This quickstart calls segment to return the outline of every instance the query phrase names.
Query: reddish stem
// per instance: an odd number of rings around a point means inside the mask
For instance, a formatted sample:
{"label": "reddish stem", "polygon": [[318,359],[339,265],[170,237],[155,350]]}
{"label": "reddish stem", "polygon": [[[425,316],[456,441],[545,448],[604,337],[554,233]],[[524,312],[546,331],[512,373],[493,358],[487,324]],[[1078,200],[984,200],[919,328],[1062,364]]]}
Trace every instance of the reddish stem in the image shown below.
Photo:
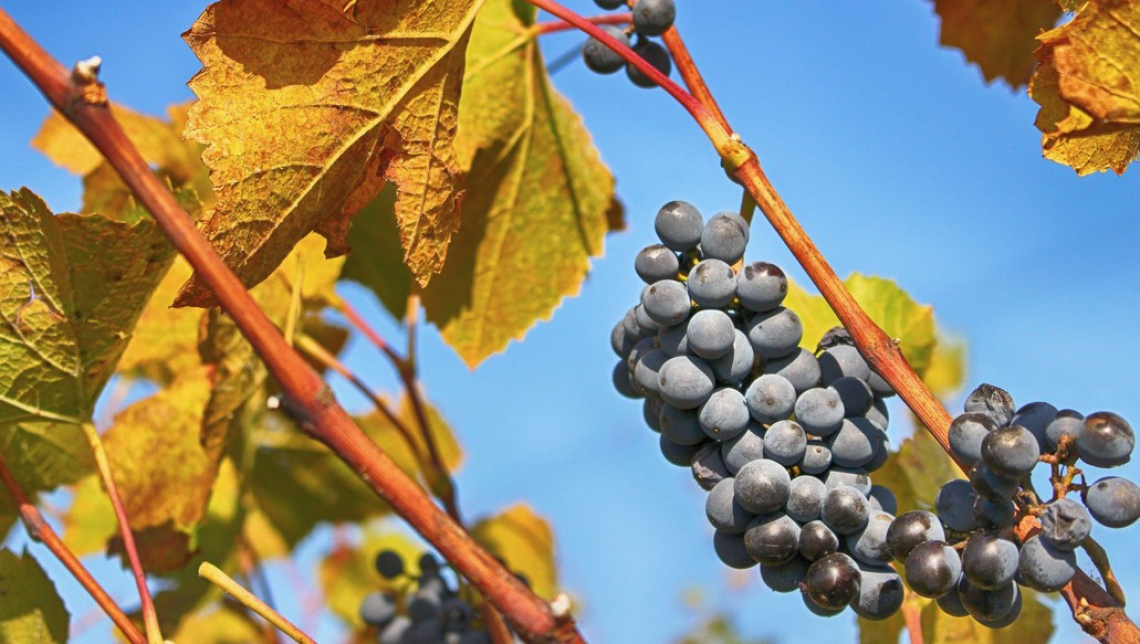
{"label": "reddish stem", "polygon": [[0,454],[0,478],[16,503],[21,518],[32,537],[41,542],[49,549],[89,594],[100,608],[107,614],[131,644],[146,644],[146,638],[138,630],[128,617],[91,575],[50,526],[39,511],[29,500]]}
{"label": "reddish stem", "polygon": [[[576,29],[576,25],[566,21],[550,21],[535,24],[532,28],[532,32],[536,35],[541,35],[569,30]],[[605,24],[614,25],[630,24],[632,21],[632,14],[628,12],[614,14],[607,14],[589,17],[584,19],[594,24],[601,25]]]}
{"label": "reddish stem", "polygon": [[151,170],[107,108],[94,83],[73,82],[67,71],[0,9],[0,47],[53,104],[100,151],[217,298],[222,308],[232,317],[286,394],[284,407],[304,431],[330,448],[381,498],[397,512],[490,601],[498,607],[525,640],[537,642],[582,642],[570,616],[554,616],[548,604],[533,594],[499,562],[470,538],[464,529],[432,503],[431,498],[358,428],[317,374],[289,346],[234,273],[195,228],[191,218]]}
{"label": "reddish stem", "polygon": [[713,116],[725,131],[731,131],[731,127],[707,85],[689,52],[679,32],[675,26],[671,26],[662,36],[662,40],[669,51],[676,67],[690,92]]}

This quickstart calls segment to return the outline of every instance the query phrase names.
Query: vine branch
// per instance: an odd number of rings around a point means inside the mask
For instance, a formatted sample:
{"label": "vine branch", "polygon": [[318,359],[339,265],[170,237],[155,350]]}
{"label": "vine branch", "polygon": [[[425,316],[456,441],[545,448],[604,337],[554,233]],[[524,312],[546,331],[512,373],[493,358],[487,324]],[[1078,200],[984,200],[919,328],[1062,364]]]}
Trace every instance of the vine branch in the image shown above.
{"label": "vine branch", "polygon": [[[552,33],[576,29],[574,24],[564,21],[550,21],[535,24],[532,28],[532,32],[537,36]],[[613,14],[605,14],[586,18],[586,20],[599,25],[615,25],[630,24],[632,21],[632,14],[628,12]]]}
{"label": "vine branch", "polygon": [[72,75],[25,32],[4,11],[0,9],[0,47],[30,79],[52,104],[98,149],[156,221],[161,230],[206,283],[266,365],[285,393],[285,408],[305,432],[331,449],[382,499],[398,513],[491,602],[500,609],[523,639],[535,642],[583,642],[569,615],[555,615],[547,603],[536,596],[468,535],[464,529],[433,503],[429,496],[360,430],[334,398],[331,390],[294,350],[288,347],[282,335],[256,303],[241,282],[194,226],[190,217],[151,170],[107,108],[105,91],[91,74]]}

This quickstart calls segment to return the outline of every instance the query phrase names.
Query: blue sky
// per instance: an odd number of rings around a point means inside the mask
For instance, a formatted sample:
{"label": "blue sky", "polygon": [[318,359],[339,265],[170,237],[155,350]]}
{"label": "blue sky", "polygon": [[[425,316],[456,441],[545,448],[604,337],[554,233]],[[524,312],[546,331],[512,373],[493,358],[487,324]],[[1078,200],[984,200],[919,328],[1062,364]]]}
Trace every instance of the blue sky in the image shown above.
{"label": "blue sky", "polygon": [[[1084,177],[1041,157],[1034,103],[1021,91],[984,83],[958,52],[938,47],[937,21],[927,0],[863,3],[810,0],[794,3],[678,0],[678,25],[734,128],[757,153],[771,179],[841,277],[855,271],[894,278],[920,302],[934,304],[940,328],[969,342],[969,387],[985,380],[1010,390],[1018,402],[1043,400],[1085,412],[1110,409],[1140,423],[1135,332],[1140,306],[1136,168],[1125,174]],[[525,500],[553,522],[564,585],[579,601],[582,629],[592,642],[661,642],[684,633],[694,620],[681,601],[684,590],[700,585],[713,605],[736,616],[746,634],[786,641],[855,641],[854,617],[810,617],[797,598],[770,593],[752,578],[737,586],[714,557],[701,493],[685,471],[666,464],[657,453],[656,437],[642,425],[640,405],[611,392],[608,332],[641,290],[631,265],[636,251],[653,241],[652,217],[661,204],[674,199],[689,200],[707,213],[738,207],[740,196],[698,128],[662,92],[636,89],[620,75],[600,77],[573,63],[553,77],[589,125],[627,208],[629,231],[611,236],[579,296],[565,301],[552,319],[471,373],[431,329],[421,336],[422,373],[428,394],[451,421],[469,455],[458,480],[465,514],[473,517]],[[205,5],[197,2],[104,2],[96,6],[16,0],[4,7],[52,53],[67,63],[98,53],[111,97],[141,111],[161,115],[167,105],[192,98],[185,84],[199,65],[179,37]],[[48,111],[43,99],[10,64],[0,61],[0,189],[31,186],[58,211],[78,207],[81,183],[30,149],[29,140]],[[804,284],[803,274],[763,220],[754,222],[748,258],[774,261]],[[1093,532],[1116,557],[1125,589],[1137,596],[1140,566],[1126,557],[1130,532],[1097,528]],[[348,363],[379,387],[395,388],[390,372],[361,341],[349,346]],[[400,335],[366,292],[351,286],[344,289],[393,339]],[[56,567],[51,570],[77,617],[88,612],[92,603]],[[112,565],[94,566],[127,605],[134,592]],[[551,59],[580,42],[575,34],[547,36],[543,48]],[[325,532],[306,543],[299,565],[305,575],[328,541]],[[1062,611],[1056,641],[1075,641],[1079,631]],[[349,408],[364,409],[364,401],[336,383]],[[284,595],[286,574],[278,566],[269,573]],[[597,11],[589,0],[567,3],[584,14]],[[82,641],[102,641],[108,630],[99,625]],[[901,422],[891,430],[896,443],[909,431]],[[332,636],[335,624],[326,620],[317,635]],[[1128,464],[1118,472],[1137,479],[1137,466]]]}

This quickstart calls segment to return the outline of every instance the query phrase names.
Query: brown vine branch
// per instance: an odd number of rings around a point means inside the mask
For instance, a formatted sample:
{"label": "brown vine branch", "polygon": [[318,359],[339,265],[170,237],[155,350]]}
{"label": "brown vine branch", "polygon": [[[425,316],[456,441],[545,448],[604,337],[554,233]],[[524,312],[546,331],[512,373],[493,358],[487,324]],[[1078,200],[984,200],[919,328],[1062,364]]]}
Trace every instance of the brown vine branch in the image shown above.
{"label": "brown vine branch", "polygon": [[1116,577],[1112,568],[1107,552],[1096,540],[1089,536],[1082,541],[1080,545],[1086,552],[1103,579],[1105,588],[1110,595],[1122,606],[1126,606],[1126,597],[1123,589]]}
{"label": "brown vine branch", "polygon": [[146,644],[146,638],[138,630],[129,618],[91,575],[77,558],[63,542],[26,495],[0,454],[0,478],[15,502],[22,520],[32,538],[43,543],[56,557],[109,617],[131,644]]}
{"label": "brown vine branch", "polygon": [[[678,69],[687,85],[697,94],[708,94],[707,105],[685,92],[627,47],[607,35],[591,23],[552,0],[527,0],[532,4],[568,22],[601,41],[659,85],[685,108],[705,132],[722,157],[724,166],[742,184],[856,342],[860,352],[875,371],[890,384],[949,456],[948,434],[950,415],[909,365],[898,346],[860,307],[789,209],[762,170],[756,157],[739,139],[728,124],[717,119],[715,103],[687,50],[681,51]],[[1102,642],[1140,642],[1140,631],[1124,612],[1120,604],[1083,572],[1078,571],[1073,581],[1061,591],[1075,618],[1085,631]],[[961,462],[955,461],[964,473],[969,471]],[[1027,532],[1019,529],[1019,536],[1025,538]]]}
{"label": "brown vine branch", "polygon": [[[531,29],[535,35],[540,35],[576,29],[575,25],[565,21],[550,21],[535,24]],[[632,14],[628,12],[623,13],[599,15],[586,18],[586,20],[599,25],[605,24],[610,25],[615,25],[630,24],[632,21]]]}
{"label": "brown vine branch", "polygon": [[502,611],[519,635],[532,642],[583,642],[570,615],[555,615],[548,604],[533,594],[500,563],[470,538],[466,531],[433,503],[430,497],[358,428],[318,375],[294,352],[233,272],[196,229],[189,216],[157,178],[106,107],[106,94],[90,73],[73,76],[0,9],[0,47],[31,80],[47,99],[99,150],[157,222],[161,230],[206,283],[285,392],[285,408],[305,432],[331,449],[380,497],[398,513],[491,602]]}
{"label": "brown vine branch", "polygon": [[162,636],[153,602],[147,584],[145,572],[143,569],[126,512],[116,485],[107,455],[102,442],[92,423],[83,423],[83,430],[93,453],[97,468],[116,517],[125,552],[140,596],[140,608],[144,623],[148,644],[162,644],[164,640]]}

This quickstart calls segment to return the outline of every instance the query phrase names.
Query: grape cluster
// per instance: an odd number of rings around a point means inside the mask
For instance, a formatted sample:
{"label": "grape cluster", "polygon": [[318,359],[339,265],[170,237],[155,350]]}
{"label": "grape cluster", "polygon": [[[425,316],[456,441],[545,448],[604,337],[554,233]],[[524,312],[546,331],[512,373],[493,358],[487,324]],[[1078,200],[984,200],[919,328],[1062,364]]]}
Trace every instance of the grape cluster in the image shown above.
{"label": "grape cluster", "polygon": [[[441,563],[430,553],[424,553],[419,559],[420,576],[413,578],[407,573],[403,557],[394,550],[383,550],[375,557],[375,568],[382,577],[391,581],[406,581],[408,591],[404,594],[388,591],[375,591],[366,596],[360,607],[361,620],[376,629],[378,644],[490,644],[491,639],[485,627],[480,624],[478,615],[470,603],[461,598],[459,589],[451,586],[443,574]],[[521,642],[516,636],[513,641]]]}
{"label": "grape cluster", "polygon": [[[941,487],[935,503],[936,514],[919,510],[903,513],[887,531],[887,546],[892,557],[905,565],[907,582],[917,594],[936,599],[943,611],[958,616],[969,615],[984,625],[997,628],[1012,623],[1021,611],[1020,585],[1052,593],[1064,587],[1078,571],[1074,550],[1089,537],[1093,520],[1110,527],[1123,527],[1140,519],[1140,487],[1121,477],[1105,477],[1088,486],[1074,483],[1079,462],[1098,467],[1115,467],[1128,461],[1135,443],[1133,431],[1124,418],[1110,412],[1097,412],[1086,417],[1073,410],[1059,410],[1045,402],[1034,402],[1015,409],[1012,397],[1004,390],[984,383],[969,395],[963,412],[950,425],[949,440],[952,455],[969,470],[968,479],[954,480]],[[1041,502],[1029,477],[1039,462],[1052,468],[1053,499]],[[1013,529],[1026,514],[1038,517],[1042,531],[1020,542]],[[1083,505],[1067,494],[1078,490]]]}
{"label": "grape cluster", "polygon": [[669,463],[690,468],[698,484],[709,492],[705,511],[715,530],[713,547],[726,565],[743,570],[758,565],[764,583],[780,593],[800,590],[810,611],[833,616],[848,607],[868,618],[885,619],[898,610],[903,600],[903,582],[891,567],[886,541],[898,504],[888,488],[872,485],[870,473],[885,464],[889,452],[885,398],[894,394],[888,384],[871,370],[844,329],[834,329],[823,336],[816,353],[800,347],[804,327],[795,312],[783,306],[788,280],[779,267],[763,262],[742,263],[750,231],[737,212],[721,212],[707,221],[693,205],[675,200],[660,209],[654,225],[661,243],[646,247],[636,257],[635,270],[646,284],[639,301],[612,330],[611,343],[620,360],[613,370],[614,387],[626,397],[643,398],[645,423],[660,434],[660,449]]}
{"label": "grape cluster", "polygon": [[[671,71],[671,60],[667,49],[649,38],[661,35],[671,27],[675,19],[676,9],[674,0],[637,0],[632,12],[633,23],[631,28],[625,30],[613,25],[600,25],[601,29],[626,46],[630,46],[630,35],[636,35],[637,40],[631,49],[667,77]],[[615,52],[596,38],[590,37],[583,47],[583,57],[587,68],[600,74],[613,74],[625,67],[629,80],[639,87],[648,88],[656,87],[656,83],[633,66],[628,64]],[[626,5],[626,0],[595,0],[600,7],[607,10],[617,9]]]}

